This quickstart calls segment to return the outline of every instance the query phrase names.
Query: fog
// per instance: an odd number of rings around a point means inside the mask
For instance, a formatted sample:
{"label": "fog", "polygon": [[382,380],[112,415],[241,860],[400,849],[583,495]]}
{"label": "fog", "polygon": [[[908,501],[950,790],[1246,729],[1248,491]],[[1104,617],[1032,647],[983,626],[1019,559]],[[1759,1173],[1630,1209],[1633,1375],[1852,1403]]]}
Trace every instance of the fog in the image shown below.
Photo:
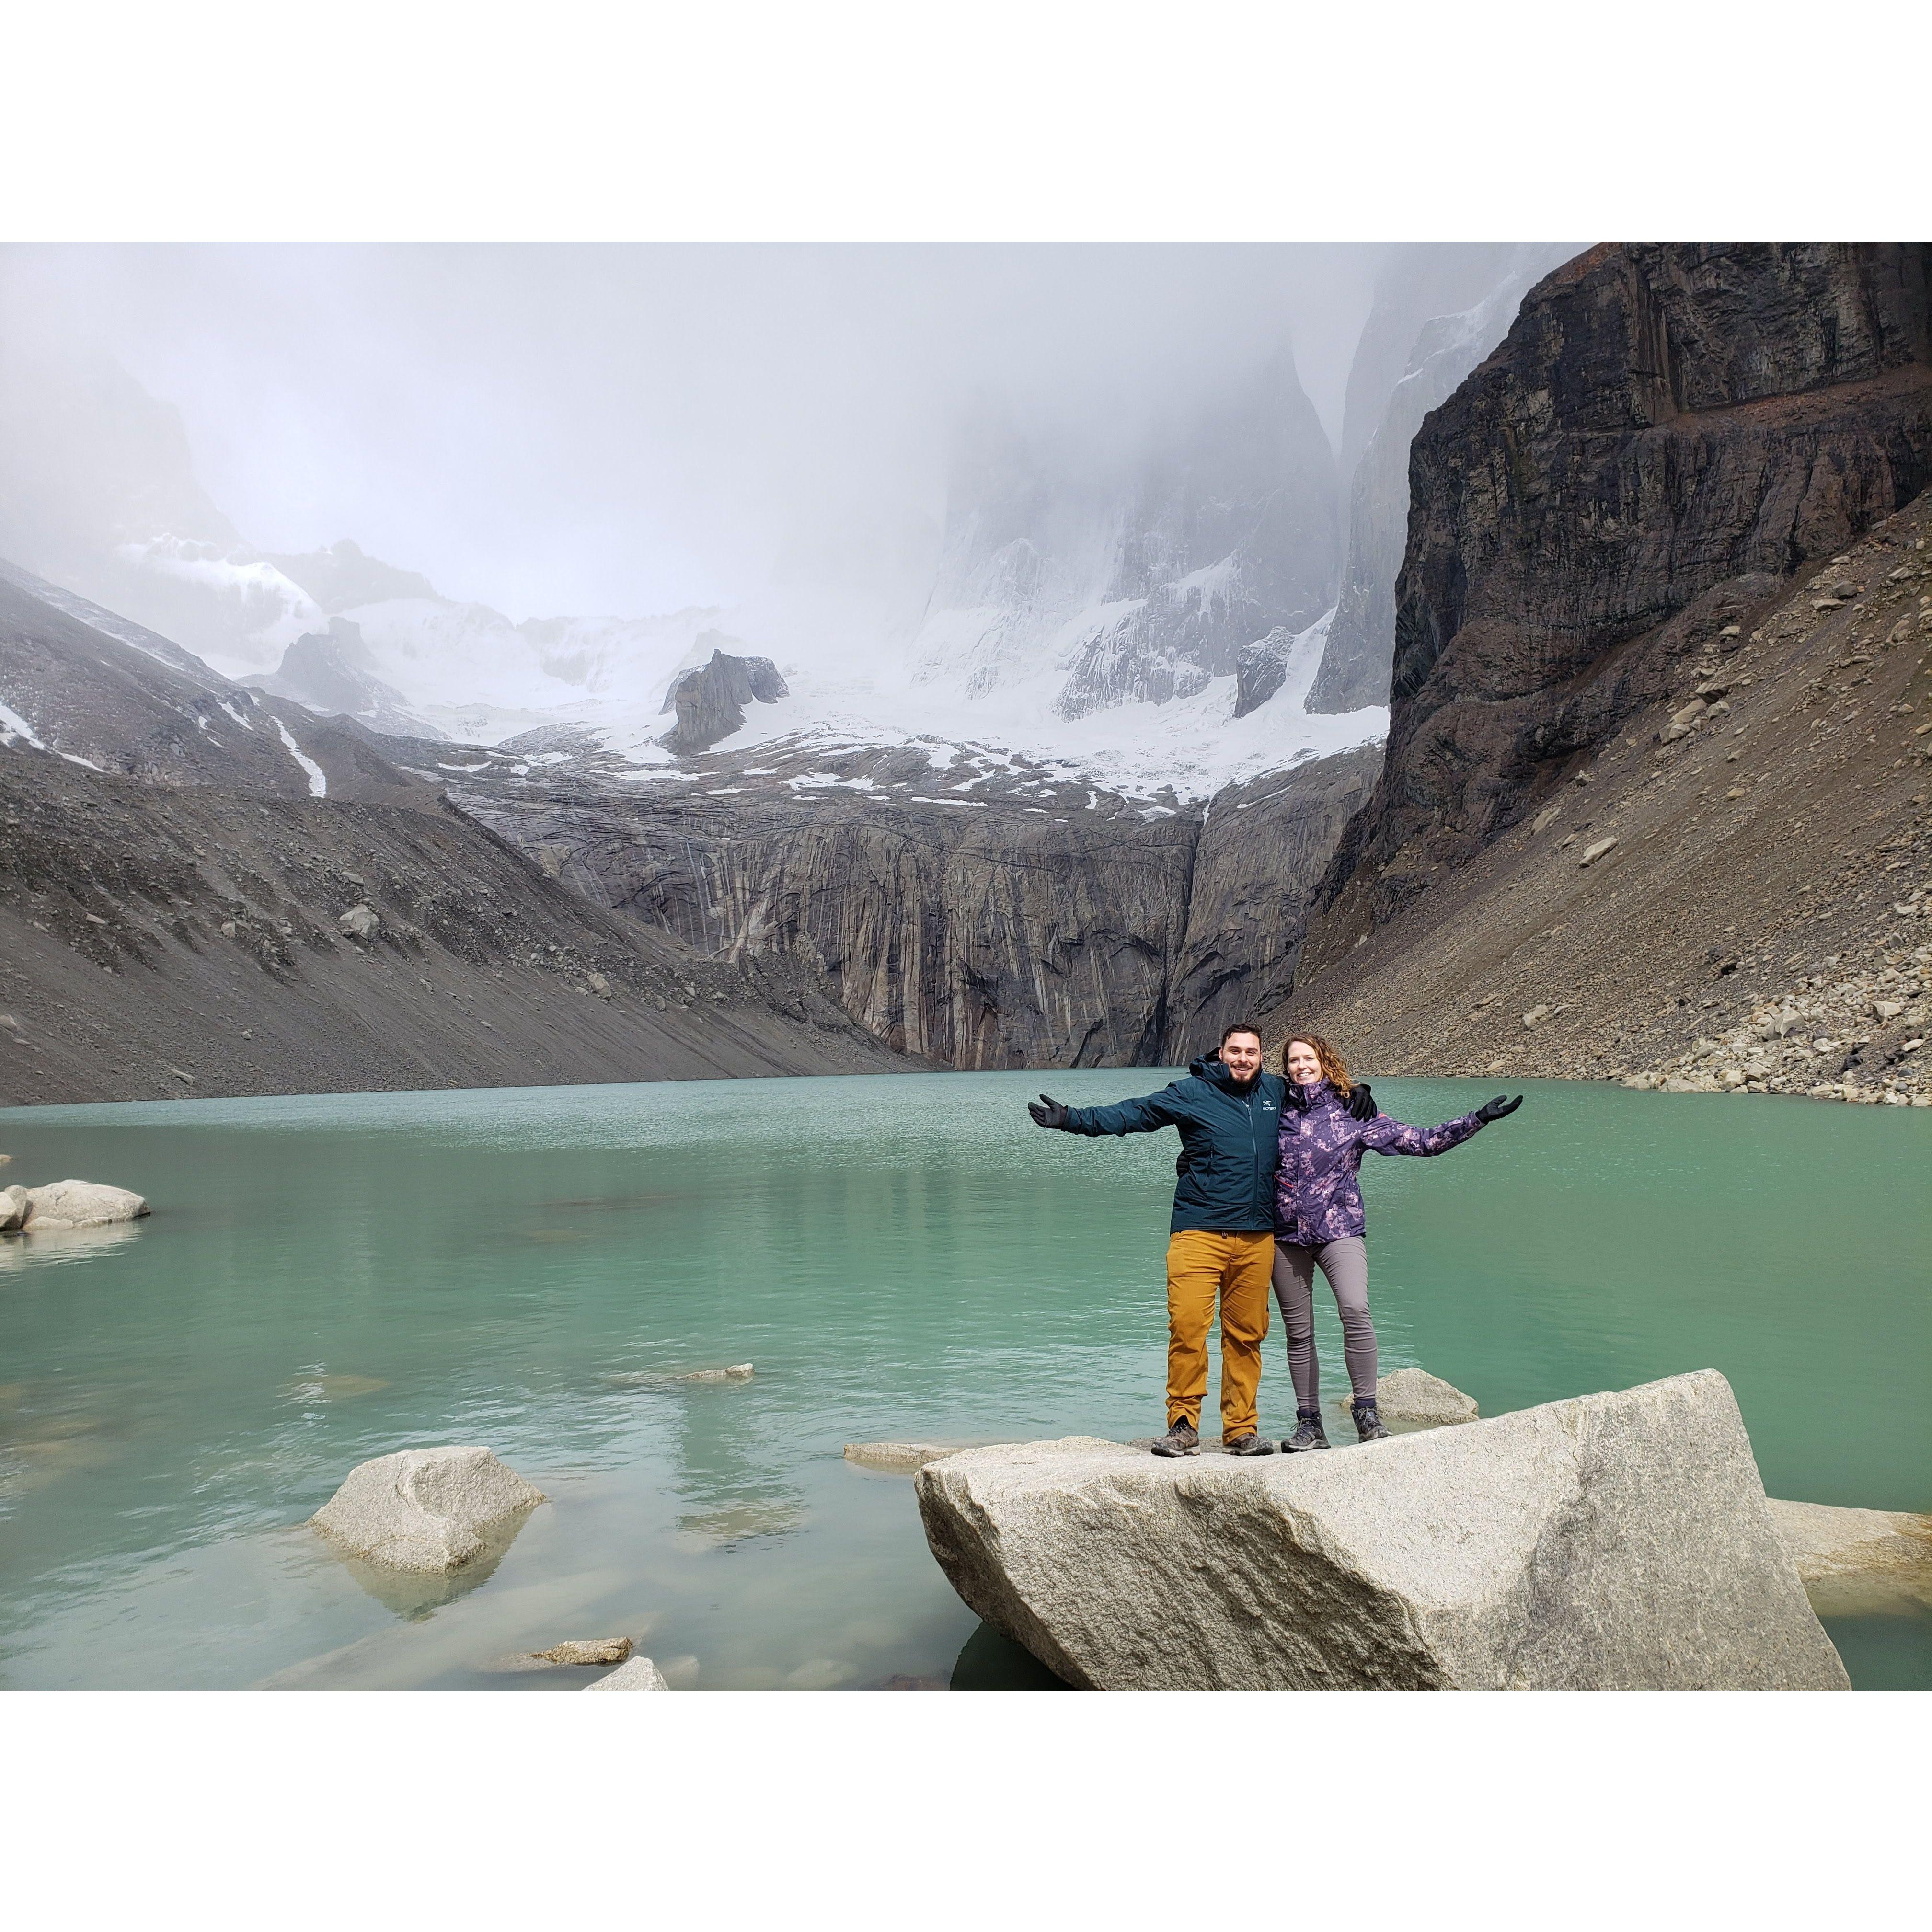
{"label": "fog", "polygon": [[1348,368],[1386,248],[1376,244],[1106,246],[178,246],[12,247],[0,252],[0,350],[18,377],[46,359],[110,358],[180,413],[199,482],[244,538],[268,551],[302,551],[350,536],[370,553],[428,575],[446,596],[486,602],[515,616],[575,611],[635,614],[736,601],[754,592],[781,558],[862,570],[872,547],[939,522],[952,429],[972,398],[985,396],[1098,449],[1121,448],[1257,367],[1288,339],[1302,386],[1338,446]]}

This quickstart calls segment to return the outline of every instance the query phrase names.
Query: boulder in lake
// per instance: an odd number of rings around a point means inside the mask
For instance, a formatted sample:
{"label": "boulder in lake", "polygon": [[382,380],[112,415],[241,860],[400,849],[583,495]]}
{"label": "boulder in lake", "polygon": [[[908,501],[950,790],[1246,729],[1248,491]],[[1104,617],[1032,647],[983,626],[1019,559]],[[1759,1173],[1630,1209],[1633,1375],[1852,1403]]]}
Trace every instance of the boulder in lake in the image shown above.
{"label": "boulder in lake", "polygon": [[[1378,1412],[1384,1422],[1401,1427],[1424,1428],[1456,1424],[1478,1420],[1479,1412],[1475,1400],[1446,1382],[1418,1368],[1402,1368],[1378,1378],[1376,1386]],[[1346,1394],[1338,1400],[1346,1408],[1351,1398]]]}
{"label": "boulder in lake", "polygon": [[0,1190],[0,1232],[14,1232],[23,1228],[34,1205],[27,1190],[16,1184]]}
{"label": "boulder in lake", "polygon": [[748,1380],[754,1376],[754,1366],[750,1362],[690,1372],[677,1376],[674,1379],[692,1382],[717,1382]]}
{"label": "boulder in lake", "polygon": [[150,1214],[145,1198],[128,1190],[103,1184],[71,1179],[27,1190],[32,1208],[24,1225],[32,1232],[94,1227],[128,1222]]}
{"label": "boulder in lake", "polygon": [[1808,1582],[1828,1576],[1932,1564],[1932,1516],[1769,1499],[1768,1504],[1774,1526],[1792,1556],[1801,1578]]}
{"label": "boulder in lake", "polygon": [[1728,1383],[1709,1370],[1316,1455],[1262,1460],[1160,1459],[1090,1438],[968,1450],[926,1466],[914,1484],[930,1547],[964,1602],[1070,1683],[1092,1688],[1845,1688],[1849,1682],[1772,1522],[1748,1440]]}
{"label": "boulder in lake", "polygon": [[650,1658],[633,1658],[606,1676],[584,1688],[590,1691],[664,1691],[670,1688]]}
{"label": "boulder in lake", "polygon": [[634,1646],[628,1636],[603,1640],[568,1640],[532,1654],[542,1662],[555,1665],[589,1666],[620,1664],[628,1659]]}
{"label": "boulder in lake", "polygon": [[1772,1500],[1767,1504],[1774,1527],[1791,1556],[1815,1609],[1824,1614],[1864,1614],[1905,1612],[1932,1605],[1932,1516]]}
{"label": "boulder in lake", "polygon": [[400,1570],[441,1572],[454,1570],[484,1552],[490,1542],[485,1534],[546,1500],[543,1492],[502,1463],[487,1447],[454,1446],[398,1452],[358,1465],[311,1521],[346,1550],[368,1562]]}

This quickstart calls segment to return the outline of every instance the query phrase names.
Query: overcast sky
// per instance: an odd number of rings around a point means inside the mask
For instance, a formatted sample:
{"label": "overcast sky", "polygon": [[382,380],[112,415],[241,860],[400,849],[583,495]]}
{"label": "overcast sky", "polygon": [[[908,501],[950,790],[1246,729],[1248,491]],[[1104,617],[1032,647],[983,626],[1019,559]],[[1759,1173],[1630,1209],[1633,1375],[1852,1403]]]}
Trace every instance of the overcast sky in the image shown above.
{"label": "overcast sky", "polygon": [[755,590],[782,548],[940,512],[948,428],[975,389],[1011,397],[1028,416],[1118,436],[1255,364],[1287,333],[1303,382],[1331,437],[1339,441],[1343,389],[1382,248],[1328,244],[976,246],[21,246],[6,250],[7,314],[101,346],[183,416],[200,481],[245,536],[267,550],[304,550],[346,535],[392,562],[424,572],[442,592],[525,615],[596,610],[632,615],[736,599]]}

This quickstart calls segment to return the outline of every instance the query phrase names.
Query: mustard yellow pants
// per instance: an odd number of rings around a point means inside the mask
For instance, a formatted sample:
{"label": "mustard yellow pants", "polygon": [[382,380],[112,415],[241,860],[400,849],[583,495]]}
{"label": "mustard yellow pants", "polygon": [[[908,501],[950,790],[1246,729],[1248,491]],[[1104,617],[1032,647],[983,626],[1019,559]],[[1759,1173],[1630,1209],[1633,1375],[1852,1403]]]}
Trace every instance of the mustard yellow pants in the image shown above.
{"label": "mustard yellow pants", "polygon": [[1270,1322],[1270,1284],[1276,1249],[1272,1233],[1183,1231],[1171,1235],[1167,1262],[1170,1336],[1168,1358],[1167,1418],[1169,1427],[1181,1419],[1198,1430],[1208,1378],[1208,1338],[1219,1297],[1222,1340],[1220,1402],[1223,1437],[1230,1440],[1257,1432],[1257,1400],[1262,1348]]}

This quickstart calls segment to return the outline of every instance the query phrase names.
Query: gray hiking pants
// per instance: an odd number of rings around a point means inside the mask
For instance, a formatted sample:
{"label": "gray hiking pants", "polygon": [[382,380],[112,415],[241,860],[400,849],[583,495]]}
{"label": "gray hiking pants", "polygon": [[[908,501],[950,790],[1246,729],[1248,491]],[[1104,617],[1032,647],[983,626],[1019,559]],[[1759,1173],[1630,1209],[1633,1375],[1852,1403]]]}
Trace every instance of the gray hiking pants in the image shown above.
{"label": "gray hiking pants", "polygon": [[1319,1407],[1319,1384],[1313,1322],[1313,1275],[1319,1266],[1335,1295],[1344,1334],[1345,1358],[1354,1396],[1372,1400],[1376,1394],[1378,1349],[1367,1304],[1367,1264],[1364,1239],[1355,1237],[1338,1239],[1311,1248],[1277,1241],[1272,1280],[1286,1327],[1288,1355],[1298,1409],[1312,1412]]}

